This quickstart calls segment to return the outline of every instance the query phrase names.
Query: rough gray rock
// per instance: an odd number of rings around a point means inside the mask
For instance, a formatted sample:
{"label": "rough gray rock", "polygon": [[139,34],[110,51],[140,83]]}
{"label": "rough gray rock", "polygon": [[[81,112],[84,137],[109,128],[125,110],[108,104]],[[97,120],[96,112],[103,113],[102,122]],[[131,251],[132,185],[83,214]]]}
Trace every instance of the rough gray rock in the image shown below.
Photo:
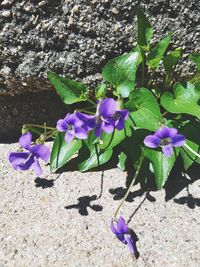
{"label": "rough gray rock", "polygon": [[[184,1],[184,0],[175,1],[153,0],[149,1],[115,0],[78,0],[74,1],[68,0],[61,0],[57,1],[49,0],[30,0],[17,1],[5,0],[1,2],[0,21],[0,77],[1,91],[14,94],[30,91],[45,90],[49,88],[45,74],[48,69],[64,74],[72,78],[79,79],[85,79],[85,82],[92,84],[100,78],[98,74],[100,73],[102,67],[110,58],[128,51],[133,47],[135,39],[135,25],[137,8],[140,5],[144,8],[155,30],[154,42],[163,36],[166,32],[171,31],[173,34],[173,43],[175,47],[183,47],[185,56],[190,52],[199,51],[199,42],[200,30],[199,26],[200,16],[200,6],[199,1],[195,0]],[[184,64],[182,71],[185,75],[190,73],[190,65]]]}
{"label": "rough gray rock", "polygon": [[[138,238],[137,247],[140,253],[137,265],[133,265],[128,249],[114,237],[109,228],[111,218],[119,203],[120,196],[124,193],[126,173],[116,169],[107,170],[104,175],[103,192],[102,197],[98,198],[100,192],[101,172],[80,173],[72,170],[59,174],[49,174],[49,168],[44,166],[44,175],[40,178],[35,178],[31,172],[15,172],[7,161],[7,151],[16,151],[17,145],[0,145],[1,152],[0,165],[0,178],[1,182],[0,193],[1,200],[0,217],[0,266],[11,267],[87,267],[128,267],[132,266],[145,267],[200,267],[200,241],[199,237],[200,227],[200,181],[196,180],[192,185],[192,180],[187,179],[185,183],[181,182],[167,191],[151,192],[148,198],[141,204],[145,196],[136,185],[133,188],[129,198],[121,210],[121,214],[128,220],[135,213],[128,226],[134,230]],[[178,193],[173,199],[165,201],[166,192],[173,194],[173,190]],[[193,181],[198,178],[199,170],[193,176]],[[178,181],[178,176],[174,175],[172,179]]]}
{"label": "rough gray rock", "polygon": [[[39,94],[36,98],[39,106],[46,106],[46,117],[40,117],[41,110],[35,107],[32,111],[32,117],[34,121],[48,120],[49,113],[54,109],[57,115],[54,117],[61,116],[63,112],[59,113],[60,107],[57,101],[52,101],[55,96],[51,95],[51,102],[47,103],[46,99],[50,100],[49,95],[40,96],[40,92],[51,88],[46,78],[46,71],[51,70],[78,80],[82,80],[93,88],[101,78],[100,73],[103,65],[110,59],[125,52],[130,51],[134,45],[136,34],[135,26],[137,9],[139,5],[144,9],[155,30],[153,44],[170,30],[173,34],[173,47],[183,47],[184,59],[180,65],[179,75],[186,76],[191,74],[194,69],[192,63],[186,60],[189,52],[199,52],[200,29],[199,25],[200,17],[200,3],[196,0],[183,1],[147,0],[140,1],[136,0],[75,0],[3,0],[0,4],[0,92],[2,96],[0,100],[1,109],[0,116],[0,141],[16,137],[20,130],[21,124],[29,122],[30,117],[21,116],[24,106],[32,106],[35,100],[26,94],[31,91]],[[16,95],[25,94],[21,99],[17,98],[3,98],[3,95]],[[9,134],[6,133],[5,125],[9,125]],[[25,113],[30,114],[28,108]]]}

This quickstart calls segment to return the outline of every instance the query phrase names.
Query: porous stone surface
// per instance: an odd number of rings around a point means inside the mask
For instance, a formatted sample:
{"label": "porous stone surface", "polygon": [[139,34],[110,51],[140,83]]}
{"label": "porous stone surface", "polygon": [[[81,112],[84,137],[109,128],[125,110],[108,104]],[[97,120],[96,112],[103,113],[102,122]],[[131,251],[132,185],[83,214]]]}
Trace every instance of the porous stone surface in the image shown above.
{"label": "porous stone surface", "polygon": [[[177,75],[182,76],[189,76],[194,70],[194,64],[187,60],[188,53],[200,51],[200,28],[199,24],[200,18],[200,3],[196,0],[184,1],[148,0],[75,0],[1,0],[0,5],[0,96],[0,142],[5,141],[17,140],[22,124],[34,122],[48,121],[55,125],[55,119],[63,115],[63,110],[55,95],[41,94],[42,91],[48,91],[52,89],[46,77],[47,70],[51,70],[77,80],[81,80],[93,89],[101,77],[100,73],[104,64],[110,59],[132,49],[135,44],[136,36],[136,15],[139,5],[143,8],[154,28],[154,37],[152,41],[153,45],[168,32],[173,32],[172,44],[174,48],[183,47],[183,59],[180,63]],[[34,92],[39,94],[30,97],[29,92]],[[21,99],[6,96],[20,95]],[[49,117],[54,110],[55,114],[50,121]],[[38,107],[34,104],[37,98]],[[46,115],[42,112],[40,106],[45,111]],[[10,128],[6,131],[5,126]],[[28,108],[35,106],[31,110]]]}
{"label": "porous stone surface", "polygon": [[[39,91],[49,89],[49,85],[46,79],[46,71],[49,69],[75,79],[84,79],[85,82],[92,85],[101,78],[100,74],[102,67],[109,59],[128,51],[133,48],[136,36],[136,32],[135,25],[137,8],[140,6],[144,9],[155,30],[154,43],[166,33],[171,31],[173,35],[173,39],[172,44],[176,47],[182,47],[185,60],[189,52],[199,52],[200,30],[199,26],[200,16],[200,6],[199,1],[195,0],[186,1],[182,0],[164,1],[166,0],[146,0],[141,1],[137,0],[78,0],[74,1],[70,0],[3,0],[0,4],[0,92],[15,94],[29,91]],[[192,69],[190,69],[191,65],[184,60],[184,64],[181,64],[181,71],[183,75],[188,75]]]}
{"label": "porous stone surface", "polygon": [[[145,200],[143,192],[136,185],[132,190],[125,204],[121,210],[121,214],[129,221],[129,227],[133,229],[138,239],[136,243],[140,256],[134,266],[127,247],[121,243],[114,237],[109,228],[110,221],[116,208],[125,192],[126,173],[116,169],[112,169],[104,171],[102,196],[99,198],[101,183],[101,171],[95,172],[81,173],[74,171],[75,165],[58,174],[50,174],[48,167],[43,166],[44,174],[39,178],[35,178],[31,172],[15,172],[6,160],[8,152],[17,150],[17,144],[11,145],[0,145],[1,152],[0,165],[0,197],[1,201],[0,212],[0,266],[11,267],[46,267],[60,267],[64,266],[71,267],[105,267],[127,267],[131,266],[146,267],[200,267],[200,242],[199,238],[200,226],[200,182],[198,178],[199,169],[183,181],[158,192],[151,192]],[[174,175],[172,181],[178,181],[178,177]]]}

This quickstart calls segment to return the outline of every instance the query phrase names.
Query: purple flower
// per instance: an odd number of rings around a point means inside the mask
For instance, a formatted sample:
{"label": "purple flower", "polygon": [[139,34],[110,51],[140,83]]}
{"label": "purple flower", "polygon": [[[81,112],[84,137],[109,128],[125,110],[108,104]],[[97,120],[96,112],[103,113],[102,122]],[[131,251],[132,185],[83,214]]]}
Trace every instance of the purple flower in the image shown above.
{"label": "purple flower", "polygon": [[127,225],[123,217],[121,215],[117,223],[117,227],[116,228],[114,224],[112,219],[111,224],[110,226],[111,230],[121,242],[127,245],[128,245],[129,249],[131,254],[135,254],[136,252],[135,242],[134,241],[129,232],[128,226]]}
{"label": "purple flower", "polygon": [[96,114],[94,115],[89,115],[82,113],[78,112],[77,115],[78,118],[83,121],[86,126],[90,129],[94,128],[94,132],[97,137],[100,137],[102,133],[103,130],[107,133],[111,133],[113,132],[115,128],[121,131],[124,127],[124,122],[128,117],[128,110],[118,110],[117,107],[117,103],[114,99],[110,98],[106,98],[98,103],[97,108]]}
{"label": "purple flower", "polygon": [[27,132],[21,136],[19,140],[19,142],[22,148],[26,150],[26,152],[13,152],[9,153],[8,158],[8,159],[12,165],[13,169],[18,170],[24,170],[33,169],[36,175],[38,176],[42,174],[42,170],[40,165],[39,163],[39,159],[46,161],[44,162],[48,162],[50,156],[50,152],[49,148],[43,145],[39,144],[38,144],[31,146],[31,144],[32,136],[30,132]]}
{"label": "purple flower", "polygon": [[75,113],[73,114],[67,114],[64,119],[62,119],[58,120],[57,125],[57,130],[60,132],[66,132],[65,135],[65,141],[68,143],[70,143],[74,138],[75,137],[79,139],[87,139],[88,135],[87,136],[88,128],[82,124],[85,124],[77,117]]}
{"label": "purple flower", "polygon": [[171,157],[173,152],[173,147],[179,147],[184,145],[185,143],[185,138],[183,135],[179,134],[178,133],[177,129],[173,128],[164,127],[160,127],[153,135],[149,135],[144,139],[144,143],[147,147],[154,148],[160,147],[162,148],[162,152],[168,157]]}

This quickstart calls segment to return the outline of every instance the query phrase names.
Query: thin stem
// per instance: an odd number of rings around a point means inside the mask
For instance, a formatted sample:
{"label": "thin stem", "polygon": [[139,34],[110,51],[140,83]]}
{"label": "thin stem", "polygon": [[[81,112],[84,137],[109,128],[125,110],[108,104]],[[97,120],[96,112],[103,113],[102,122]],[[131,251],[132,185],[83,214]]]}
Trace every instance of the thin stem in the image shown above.
{"label": "thin stem", "polygon": [[87,101],[91,103],[91,104],[96,106],[96,103],[90,99],[87,98],[86,102]]}
{"label": "thin stem", "polygon": [[84,109],[77,109],[77,111],[84,112],[88,114],[94,115],[96,113],[89,111],[88,111]]}
{"label": "thin stem", "polygon": [[133,186],[134,182],[136,179],[138,175],[143,162],[143,154],[142,157],[140,161],[134,176],[130,185],[129,184],[129,188],[128,188],[126,193],[121,202],[116,210],[114,214],[114,219],[118,218],[117,217],[117,215],[124,202],[128,196],[132,186]]}
{"label": "thin stem", "polygon": [[28,127],[26,128],[32,127],[36,127],[40,128],[47,129],[55,130],[57,128],[53,127],[49,127],[45,125],[29,124],[26,124],[22,127]]}
{"label": "thin stem", "polygon": [[[46,134],[41,135],[36,141],[37,144],[37,141],[40,143],[45,141],[50,138],[56,133],[57,133],[57,129],[55,129],[51,131]],[[42,139],[41,137],[42,135]]]}
{"label": "thin stem", "polygon": [[168,111],[166,111],[160,115],[162,115],[163,118],[167,113],[168,115]]}
{"label": "thin stem", "polygon": [[184,146],[191,152],[196,156],[199,158],[200,158],[200,155],[190,147],[186,144]]}

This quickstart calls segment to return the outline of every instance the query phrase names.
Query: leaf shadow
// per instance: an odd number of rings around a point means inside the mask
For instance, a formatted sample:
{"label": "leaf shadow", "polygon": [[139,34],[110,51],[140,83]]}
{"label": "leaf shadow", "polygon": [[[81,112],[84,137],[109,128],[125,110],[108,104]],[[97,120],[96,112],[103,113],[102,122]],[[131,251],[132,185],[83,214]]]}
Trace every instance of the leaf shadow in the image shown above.
{"label": "leaf shadow", "polygon": [[[188,200],[191,204],[192,198],[192,194],[189,193],[189,186],[193,184],[195,181],[199,180],[200,166],[197,164],[193,164],[192,168],[189,168],[184,174],[181,170],[183,169],[181,165],[183,163],[179,161],[178,160],[170,175],[164,187],[165,191],[165,201],[168,201],[176,197],[182,190],[186,189],[187,191],[187,196],[185,197],[181,197],[179,200],[177,199],[173,201],[178,204],[184,204],[181,202],[185,201],[185,204]],[[189,204],[188,203],[188,207],[190,208],[193,206]],[[199,203],[197,198],[196,200],[198,204]]]}

